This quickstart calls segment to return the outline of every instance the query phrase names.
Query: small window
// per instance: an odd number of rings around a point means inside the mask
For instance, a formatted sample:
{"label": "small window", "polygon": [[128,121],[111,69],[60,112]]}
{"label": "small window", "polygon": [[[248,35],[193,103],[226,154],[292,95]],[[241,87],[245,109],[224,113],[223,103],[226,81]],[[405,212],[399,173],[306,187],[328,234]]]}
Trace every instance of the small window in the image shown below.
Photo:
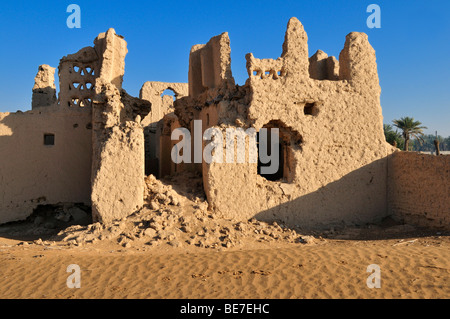
{"label": "small window", "polygon": [[55,135],[53,134],[44,134],[44,145],[54,145],[55,139]]}
{"label": "small window", "polygon": [[317,115],[319,112],[319,110],[316,104],[317,103],[306,103],[304,107],[304,114],[307,115],[317,116]]}

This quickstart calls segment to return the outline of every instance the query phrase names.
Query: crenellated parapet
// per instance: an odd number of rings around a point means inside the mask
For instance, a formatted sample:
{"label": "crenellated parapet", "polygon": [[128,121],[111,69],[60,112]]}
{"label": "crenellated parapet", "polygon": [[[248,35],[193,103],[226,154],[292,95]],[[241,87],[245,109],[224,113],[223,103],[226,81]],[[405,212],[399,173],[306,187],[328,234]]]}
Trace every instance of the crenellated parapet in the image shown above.
{"label": "crenellated parapet", "polygon": [[329,57],[326,53],[319,49],[314,55],[309,58],[309,74],[312,79],[321,80],[339,80],[339,61],[333,56]]}
{"label": "crenellated parapet", "polygon": [[295,18],[291,18],[288,23],[284,42],[282,55],[277,59],[256,59],[251,52],[246,55],[248,76],[251,80],[266,79],[294,78],[298,81],[305,79],[340,81],[346,80],[353,86],[357,88],[363,85],[367,89],[373,93],[379,93],[379,82],[376,62],[375,51],[368,41],[368,36],[363,33],[353,32],[347,35],[344,47],[339,56],[339,60],[332,56],[328,56],[325,52],[318,50],[315,54],[308,58],[308,37],[301,23]]}
{"label": "crenellated parapet", "polygon": [[252,53],[248,53],[245,57],[247,61],[246,65],[248,74],[250,78],[257,79],[261,79],[270,78],[275,80],[286,75],[283,65],[283,58],[278,58],[277,60],[269,59],[258,59],[254,57]]}

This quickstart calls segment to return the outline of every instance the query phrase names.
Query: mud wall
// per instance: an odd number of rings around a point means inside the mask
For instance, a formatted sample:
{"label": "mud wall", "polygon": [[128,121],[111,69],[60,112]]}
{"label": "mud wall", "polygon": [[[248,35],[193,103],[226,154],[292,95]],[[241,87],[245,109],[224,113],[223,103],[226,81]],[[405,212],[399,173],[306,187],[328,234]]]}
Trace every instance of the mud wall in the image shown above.
{"label": "mud wall", "polygon": [[389,209],[391,214],[404,222],[430,228],[443,229],[450,230],[450,156],[436,156],[411,152],[396,152],[389,162]]}
{"label": "mud wall", "polygon": [[126,217],[134,212],[143,205],[145,168],[144,145],[144,134],[141,119],[145,118],[151,110],[151,103],[128,95],[122,88],[123,77],[125,70],[125,57],[128,51],[126,42],[122,37],[116,34],[114,29],[110,29],[105,33],[100,34],[94,42],[101,50],[101,65],[95,83],[95,95],[92,108],[93,128],[92,141],[93,145],[92,178],[92,191],[91,195],[93,220],[105,223],[109,223],[116,219]]}
{"label": "mud wall", "polygon": [[[257,163],[214,163],[203,166],[203,178],[209,203],[216,212],[226,218],[244,219],[255,217],[264,220],[281,220],[287,224],[321,228],[336,224],[359,224],[380,219],[387,215],[387,157],[395,150],[384,141],[383,120],[380,103],[380,91],[375,52],[369,42],[366,34],[354,32],[347,35],[338,61],[333,57],[319,57],[330,63],[318,64],[308,58],[308,37],[302,25],[295,17],[288,22],[282,55],[277,59],[257,59],[251,54],[246,55],[249,78],[246,84],[249,88],[247,109],[243,112],[230,100],[222,99],[218,104],[222,110],[237,110],[236,126],[253,127],[258,131],[265,126],[277,127],[288,134],[286,156],[287,161],[284,165],[283,177],[276,181],[269,180],[258,174]],[[224,122],[223,116],[219,116],[219,130]]]}
{"label": "mud wall", "polygon": [[[54,204],[62,202],[79,202],[90,205],[90,188],[92,146],[91,113],[89,109],[59,110],[55,105],[36,111],[9,113],[0,113],[0,223],[25,219],[40,204]],[[51,144],[53,138],[53,145],[44,145]]]}

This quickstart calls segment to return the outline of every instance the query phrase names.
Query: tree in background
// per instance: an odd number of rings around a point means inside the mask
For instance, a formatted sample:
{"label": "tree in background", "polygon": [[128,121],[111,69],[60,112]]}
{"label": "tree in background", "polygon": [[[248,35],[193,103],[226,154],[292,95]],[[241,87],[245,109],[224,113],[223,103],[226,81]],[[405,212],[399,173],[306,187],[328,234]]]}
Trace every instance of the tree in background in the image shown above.
{"label": "tree in background", "polygon": [[404,143],[402,139],[401,134],[397,131],[393,129],[392,125],[386,124],[384,124],[383,127],[386,140],[388,143],[398,148],[403,148]]}
{"label": "tree in background", "polygon": [[[435,140],[437,139],[439,143],[439,147],[440,151],[450,151],[450,136],[445,138],[440,135],[436,135],[428,134],[422,136],[422,141],[414,140],[410,140],[409,146],[409,150],[420,152],[432,153],[436,151],[435,144]],[[384,124],[383,127],[386,140],[388,143],[397,147],[400,149],[404,149],[404,141],[401,133],[394,129],[392,125],[388,124]]]}
{"label": "tree in background", "polygon": [[424,142],[420,143],[414,140],[410,142],[410,148],[414,151],[427,152],[435,152],[435,142],[436,138],[439,142],[439,147],[440,151],[450,151],[450,136],[446,138],[443,137],[439,135],[436,137],[437,136],[430,134],[428,134],[423,136],[423,141]]}
{"label": "tree in background", "polygon": [[409,150],[409,142],[411,138],[413,138],[419,141],[423,141],[423,135],[424,137],[423,129],[428,129],[424,125],[423,127],[421,121],[415,121],[414,118],[408,117],[403,117],[398,120],[393,120],[394,126],[398,128],[402,131],[402,135],[404,140],[404,150],[407,151]]}

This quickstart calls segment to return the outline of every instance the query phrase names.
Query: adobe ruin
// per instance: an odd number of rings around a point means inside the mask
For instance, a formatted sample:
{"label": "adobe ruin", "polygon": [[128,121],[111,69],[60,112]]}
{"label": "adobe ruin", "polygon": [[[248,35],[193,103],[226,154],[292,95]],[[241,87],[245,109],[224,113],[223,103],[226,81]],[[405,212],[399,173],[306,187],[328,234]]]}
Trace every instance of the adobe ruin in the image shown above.
{"label": "adobe ruin", "polygon": [[[281,55],[278,59],[258,59],[250,53],[246,55],[248,78],[244,86],[236,85],[231,71],[230,40],[226,32],[212,38],[205,44],[192,46],[189,57],[188,83],[145,82],[138,98],[128,95],[122,87],[127,49],[125,40],[111,29],[95,38],[93,47],[86,47],[61,59],[58,69],[60,89],[57,100],[54,82],[54,67],[40,65],[33,89],[32,111],[0,114],[0,146],[4,155],[0,160],[0,223],[23,220],[41,204],[80,203],[92,206],[92,219],[106,224],[130,215],[144,205],[144,179],[148,173],[160,177],[185,171],[201,173],[209,209],[221,218],[240,220],[254,218],[267,221],[280,220],[289,225],[318,228],[336,224],[362,224],[401,212],[391,187],[398,187],[396,171],[392,171],[391,161],[399,152],[385,141],[375,52],[364,33],[352,32],[346,36],[344,47],[337,59],[319,50],[309,57],[307,33],[298,19],[292,17],[288,23]],[[179,142],[170,138],[173,130],[181,127],[189,129],[195,141],[206,129],[214,127],[225,133],[227,128],[278,128],[280,132],[280,169],[272,177],[259,174],[261,163],[173,163],[170,150]],[[450,208],[446,199],[434,209],[432,226],[445,227]],[[201,120],[203,132],[194,132],[194,120]],[[161,94],[167,89],[173,90],[176,98]]]}

